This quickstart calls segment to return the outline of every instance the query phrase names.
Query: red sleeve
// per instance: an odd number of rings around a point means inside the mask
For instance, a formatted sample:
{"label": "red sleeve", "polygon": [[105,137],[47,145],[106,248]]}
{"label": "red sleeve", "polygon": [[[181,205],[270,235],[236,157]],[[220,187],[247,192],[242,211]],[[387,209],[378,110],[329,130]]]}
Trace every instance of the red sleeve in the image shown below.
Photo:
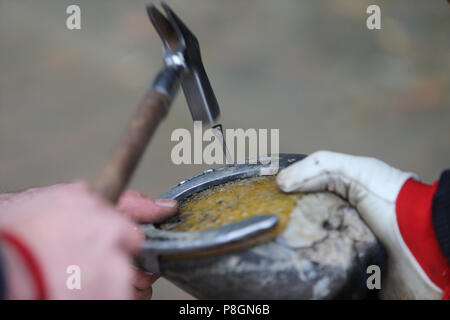
{"label": "red sleeve", "polygon": [[450,266],[440,247],[435,234],[432,222],[432,201],[437,188],[437,182],[432,185],[427,185],[413,179],[409,179],[402,188],[397,199],[396,204],[397,220],[401,234],[406,244],[417,261],[432,282],[444,291],[442,299],[450,299]]}

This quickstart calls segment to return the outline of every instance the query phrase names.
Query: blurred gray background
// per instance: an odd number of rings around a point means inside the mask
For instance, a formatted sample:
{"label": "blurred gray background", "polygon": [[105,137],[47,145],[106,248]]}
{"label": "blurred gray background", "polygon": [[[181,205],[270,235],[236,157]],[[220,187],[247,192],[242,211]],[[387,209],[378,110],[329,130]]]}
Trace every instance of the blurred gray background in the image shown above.
{"label": "blurred gray background", "polygon": [[[228,128],[280,128],[280,152],[310,153],[322,149],[376,157],[404,170],[416,171],[426,183],[437,179],[442,169],[450,166],[450,82],[449,77],[450,55],[450,5],[444,0],[407,0],[389,1],[335,0],[331,1],[299,0],[266,1],[262,0],[221,1],[217,0],[170,0],[170,4],[199,38],[205,65],[222,110],[223,125]],[[99,169],[162,63],[161,42],[147,18],[143,1],[88,0],[0,0],[0,193],[91,177]],[[182,127],[193,130],[185,98],[179,94],[165,123],[160,127],[137,172],[131,187],[155,197],[179,181],[205,168],[200,165],[174,166],[170,160],[172,130]],[[154,290],[155,299],[173,299],[190,297],[164,280],[158,280]],[[382,12],[382,30],[371,31],[366,28],[366,9],[369,4],[379,4]],[[82,30],[77,31],[66,30],[66,7],[71,4],[81,5]]]}

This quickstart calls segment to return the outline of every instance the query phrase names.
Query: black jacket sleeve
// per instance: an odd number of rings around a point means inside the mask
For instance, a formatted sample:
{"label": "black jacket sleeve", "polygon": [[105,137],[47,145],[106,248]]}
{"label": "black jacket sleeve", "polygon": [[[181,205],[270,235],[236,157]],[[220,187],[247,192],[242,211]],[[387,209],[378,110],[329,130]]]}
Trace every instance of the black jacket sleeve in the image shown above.
{"label": "black jacket sleeve", "polygon": [[446,258],[450,263],[450,169],[448,169],[441,174],[436,192],[433,199],[432,208],[432,220],[435,233],[438,240],[439,245]]}
{"label": "black jacket sleeve", "polygon": [[[6,297],[6,281],[4,271],[4,263],[1,250],[0,249],[0,300],[4,300]],[[0,248],[1,249],[1,245]]]}

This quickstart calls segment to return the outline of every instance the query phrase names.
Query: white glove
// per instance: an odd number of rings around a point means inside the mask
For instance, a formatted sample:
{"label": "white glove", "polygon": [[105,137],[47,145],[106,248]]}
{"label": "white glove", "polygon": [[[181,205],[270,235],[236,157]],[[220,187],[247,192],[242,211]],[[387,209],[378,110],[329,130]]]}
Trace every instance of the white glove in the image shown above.
{"label": "white glove", "polygon": [[281,171],[278,175],[276,180],[280,188],[286,192],[297,191],[304,192],[331,191],[348,200],[358,211],[362,217],[385,247],[388,253],[388,270],[386,278],[381,283],[381,297],[387,299],[440,299],[443,291],[431,281],[415,259],[402,238],[396,218],[396,199],[402,187],[407,180],[416,176],[412,173],[407,173],[391,167],[383,162],[372,158],[351,156],[327,151],[319,151]]}

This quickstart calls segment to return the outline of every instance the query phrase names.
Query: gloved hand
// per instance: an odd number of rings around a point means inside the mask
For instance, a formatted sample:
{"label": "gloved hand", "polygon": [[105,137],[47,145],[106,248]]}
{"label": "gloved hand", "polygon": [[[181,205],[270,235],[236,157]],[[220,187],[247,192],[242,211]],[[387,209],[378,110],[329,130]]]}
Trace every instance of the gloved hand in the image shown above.
{"label": "gloved hand", "polygon": [[[158,202],[133,191],[127,191],[120,200],[117,210],[93,195],[84,183],[75,184],[59,185],[34,189],[12,194],[0,194],[0,220],[1,248],[7,283],[7,298],[16,299],[46,298],[53,299],[131,299],[136,297],[132,282],[139,293],[139,297],[147,297],[151,291],[151,285],[156,278],[136,271],[132,266],[132,254],[136,252],[142,240],[142,236],[131,219],[118,211],[124,212],[135,220],[150,221],[160,220],[176,211],[176,202]],[[73,265],[80,266],[81,290],[69,290],[66,284],[68,278],[67,267]]]}
{"label": "gloved hand", "polygon": [[444,289],[448,289],[450,271],[447,262],[440,249],[433,231],[431,219],[431,200],[437,184],[431,186],[418,182],[415,174],[400,171],[376,159],[347,155],[325,151],[319,151],[281,171],[276,180],[280,188],[285,192],[297,191],[306,192],[329,191],[336,193],[349,201],[358,211],[362,217],[385,247],[388,253],[388,268],[386,278],[381,281],[381,298],[390,299],[441,299]]}

